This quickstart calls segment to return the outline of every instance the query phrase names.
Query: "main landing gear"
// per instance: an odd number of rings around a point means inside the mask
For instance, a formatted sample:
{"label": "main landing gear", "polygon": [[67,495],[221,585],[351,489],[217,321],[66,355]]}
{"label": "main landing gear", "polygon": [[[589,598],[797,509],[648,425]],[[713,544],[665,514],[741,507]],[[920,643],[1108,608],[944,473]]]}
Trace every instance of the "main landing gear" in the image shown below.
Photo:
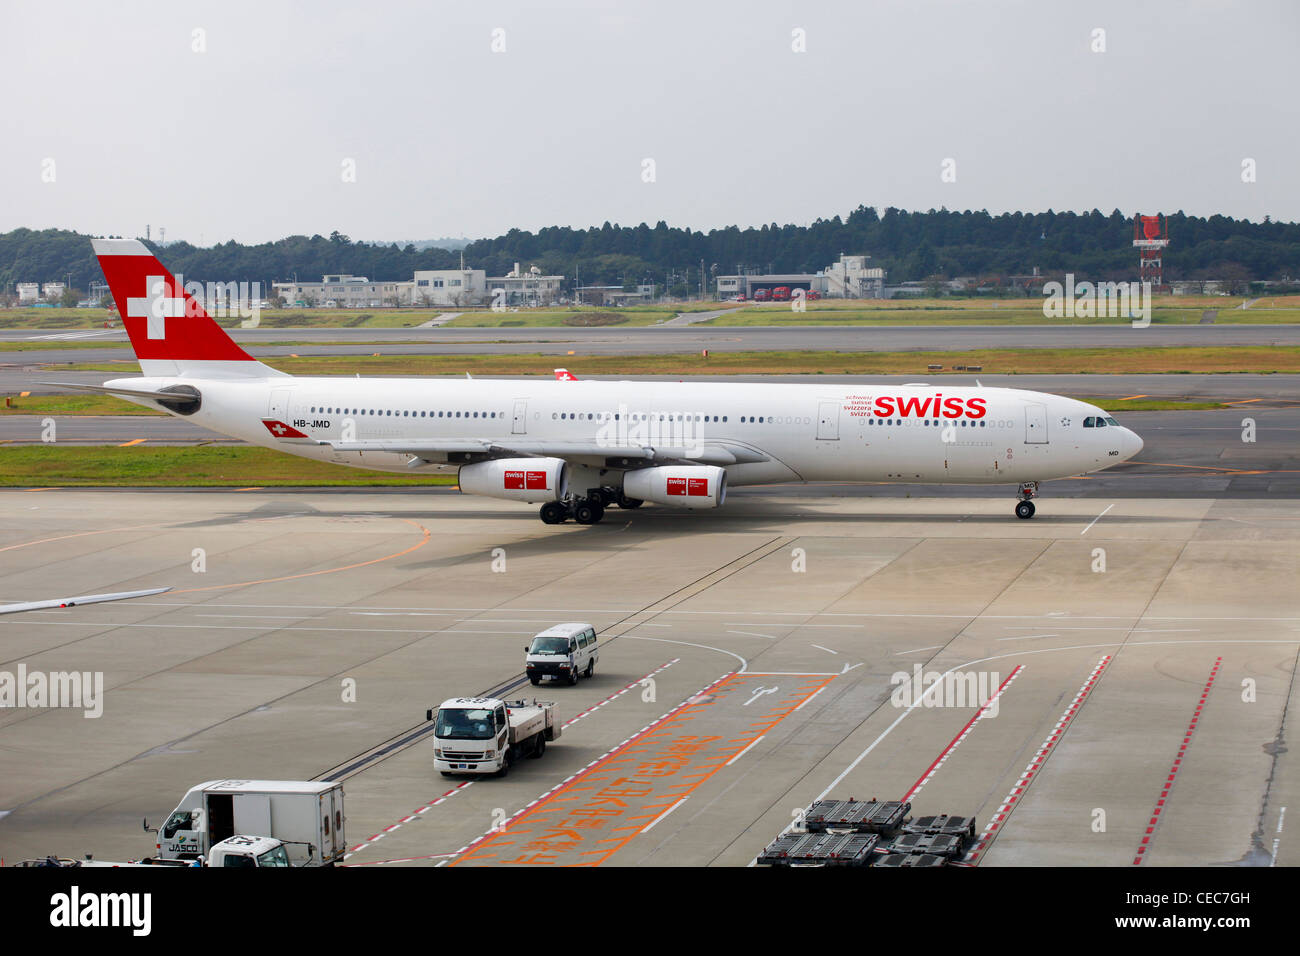
{"label": "main landing gear", "polygon": [[1020,499],[1015,507],[1015,515],[1021,519],[1029,519],[1033,517],[1036,509],[1031,499],[1036,496],[1039,483],[1036,481],[1020,483],[1018,495]]}
{"label": "main landing gear", "polygon": [[616,504],[623,509],[635,509],[644,504],[642,500],[624,496],[620,489],[604,488],[589,489],[586,497],[571,496],[563,501],[548,502],[540,508],[540,519],[547,524],[558,524],[570,518],[583,525],[591,525],[601,521],[606,507],[611,504]]}

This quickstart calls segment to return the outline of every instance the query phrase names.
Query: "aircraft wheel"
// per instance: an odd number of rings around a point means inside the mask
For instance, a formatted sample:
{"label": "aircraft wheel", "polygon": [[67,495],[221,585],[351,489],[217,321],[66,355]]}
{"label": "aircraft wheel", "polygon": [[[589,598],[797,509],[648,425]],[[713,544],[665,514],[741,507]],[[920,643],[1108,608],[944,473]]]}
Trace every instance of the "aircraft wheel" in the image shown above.
{"label": "aircraft wheel", "polygon": [[540,510],[540,516],[542,521],[547,524],[558,524],[563,522],[566,517],[566,508],[559,502],[552,501],[543,505]]}
{"label": "aircraft wheel", "polygon": [[1018,518],[1023,519],[1028,519],[1033,517],[1036,509],[1032,501],[1028,500],[1023,500],[1018,502],[1015,508],[1015,513]]}
{"label": "aircraft wheel", "polygon": [[590,525],[599,522],[603,516],[603,507],[584,499],[575,505],[573,509],[574,518],[579,524]]}
{"label": "aircraft wheel", "polygon": [[620,495],[617,501],[619,508],[629,510],[638,508],[645,502],[641,500]]}

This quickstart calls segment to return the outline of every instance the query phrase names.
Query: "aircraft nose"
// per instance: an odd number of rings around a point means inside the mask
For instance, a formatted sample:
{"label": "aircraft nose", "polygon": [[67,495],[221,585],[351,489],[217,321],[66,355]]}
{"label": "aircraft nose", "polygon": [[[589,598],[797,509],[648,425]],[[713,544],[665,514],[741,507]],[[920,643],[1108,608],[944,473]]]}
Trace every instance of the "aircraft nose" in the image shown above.
{"label": "aircraft nose", "polygon": [[1130,429],[1126,428],[1125,445],[1125,459],[1128,460],[1140,453],[1144,447],[1144,442],[1135,432]]}

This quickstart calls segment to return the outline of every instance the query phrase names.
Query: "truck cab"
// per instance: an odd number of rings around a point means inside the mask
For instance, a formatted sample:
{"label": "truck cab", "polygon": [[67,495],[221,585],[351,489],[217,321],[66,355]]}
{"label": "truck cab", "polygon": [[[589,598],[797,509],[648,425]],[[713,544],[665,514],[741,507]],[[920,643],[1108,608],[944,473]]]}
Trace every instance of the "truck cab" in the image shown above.
{"label": "truck cab", "polygon": [[271,867],[292,867],[286,846],[280,841],[272,838],[241,835],[235,835],[214,845],[210,852],[207,866],[211,867],[236,868]]}
{"label": "truck cab", "polygon": [[426,719],[434,720],[434,766],[445,776],[464,774],[505,774],[519,756],[541,757],[548,741],[559,737],[562,728],[555,720],[554,703],[522,700],[508,702],[494,698],[453,698],[443,702],[436,711],[426,711]]}
{"label": "truck cab", "polygon": [[599,657],[595,628],[586,623],[567,623],[554,626],[537,634],[526,650],[525,670],[531,683],[537,686],[545,676],[560,679],[572,685],[577,683],[580,675],[591,677]]}

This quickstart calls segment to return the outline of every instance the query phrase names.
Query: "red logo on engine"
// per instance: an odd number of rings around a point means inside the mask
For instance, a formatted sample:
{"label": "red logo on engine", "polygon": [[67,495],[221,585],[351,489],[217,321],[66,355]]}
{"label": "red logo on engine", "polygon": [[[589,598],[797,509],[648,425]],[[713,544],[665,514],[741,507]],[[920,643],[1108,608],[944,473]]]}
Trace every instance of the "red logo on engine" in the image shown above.
{"label": "red logo on engine", "polygon": [[708,478],[678,478],[668,477],[666,481],[666,494],[676,496],[708,496]]}
{"label": "red logo on engine", "polygon": [[546,471],[520,470],[511,470],[504,473],[504,489],[509,490],[548,490]]}

